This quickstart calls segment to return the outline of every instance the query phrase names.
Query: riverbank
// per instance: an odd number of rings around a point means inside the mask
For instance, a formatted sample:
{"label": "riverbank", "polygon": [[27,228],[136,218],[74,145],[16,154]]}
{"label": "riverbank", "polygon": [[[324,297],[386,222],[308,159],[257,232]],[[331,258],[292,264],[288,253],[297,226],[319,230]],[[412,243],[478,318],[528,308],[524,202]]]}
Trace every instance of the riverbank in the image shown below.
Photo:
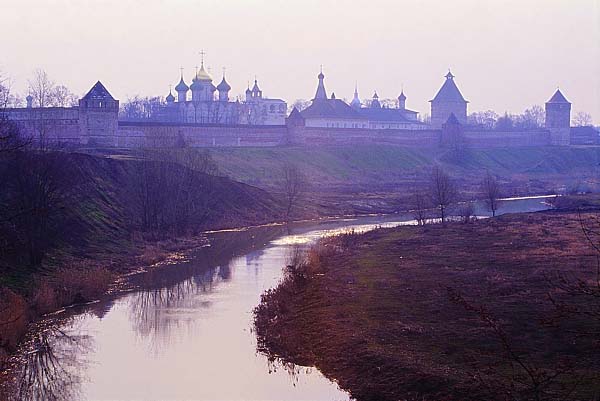
{"label": "riverbank", "polygon": [[[468,224],[429,225],[376,230],[362,235],[348,234],[324,240],[309,252],[307,262],[293,265],[279,287],[266,293],[255,312],[259,349],[274,358],[306,366],[315,366],[358,400],[473,400],[536,399],[556,399],[575,387],[567,399],[592,399],[599,369],[594,339],[580,334],[598,329],[598,323],[575,313],[559,314],[557,306],[566,301],[576,308],[588,301],[581,293],[572,298],[561,286],[562,279],[576,277],[585,281],[595,277],[596,256],[583,234],[578,212],[572,210],[509,215]],[[595,216],[596,212],[587,210],[582,217]]]}
{"label": "riverbank", "polygon": [[31,322],[43,315],[72,304],[92,301],[121,284],[123,275],[164,261],[180,253],[206,245],[207,241],[202,231],[269,223],[282,220],[283,210],[281,203],[266,191],[222,177],[195,170],[170,161],[116,160],[75,153],[51,152],[41,155],[32,152],[7,156],[0,160],[0,166],[4,172],[15,166],[23,169],[20,181],[9,182],[0,198],[0,279],[0,366],[15,349]]}

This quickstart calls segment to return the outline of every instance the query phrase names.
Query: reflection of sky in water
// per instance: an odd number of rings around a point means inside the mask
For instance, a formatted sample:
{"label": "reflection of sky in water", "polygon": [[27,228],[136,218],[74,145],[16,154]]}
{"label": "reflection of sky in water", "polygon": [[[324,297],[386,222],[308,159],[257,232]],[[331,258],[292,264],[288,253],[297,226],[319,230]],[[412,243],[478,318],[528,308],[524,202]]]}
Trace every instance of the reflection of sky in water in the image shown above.
{"label": "reflection of sky in water", "polygon": [[[75,342],[58,341],[65,371],[76,372],[84,379],[77,378],[77,387],[64,392],[82,400],[182,400],[233,400],[250,399],[273,400],[333,400],[348,399],[346,395],[314,369],[270,364],[265,356],[256,353],[256,339],[252,331],[252,310],[260,301],[260,295],[267,289],[275,286],[281,277],[281,270],[293,246],[310,244],[322,236],[354,231],[363,232],[379,227],[390,227],[402,224],[415,224],[411,217],[393,216],[372,216],[364,218],[335,220],[294,226],[286,236],[283,227],[268,227],[219,233],[220,238],[189,261],[152,270],[136,277],[136,285],[141,289],[122,296],[115,300],[94,305],[91,312],[77,318],[77,328],[65,323],[64,330],[74,338],[85,338],[91,345],[82,350]],[[506,211],[539,210],[545,208],[538,198],[505,203]],[[72,353],[63,344],[72,344]]]}
{"label": "reflection of sky in water", "polygon": [[353,232],[358,233],[363,233],[378,228],[388,228],[403,225],[415,225],[418,223],[414,220],[402,221],[392,221],[369,224],[360,224],[359,220],[354,219],[350,220],[345,218],[346,226],[332,229],[318,230],[308,232],[303,234],[289,235],[282,237],[272,241],[271,244],[276,246],[295,245],[301,245],[311,243],[322,237],[335,235]]}

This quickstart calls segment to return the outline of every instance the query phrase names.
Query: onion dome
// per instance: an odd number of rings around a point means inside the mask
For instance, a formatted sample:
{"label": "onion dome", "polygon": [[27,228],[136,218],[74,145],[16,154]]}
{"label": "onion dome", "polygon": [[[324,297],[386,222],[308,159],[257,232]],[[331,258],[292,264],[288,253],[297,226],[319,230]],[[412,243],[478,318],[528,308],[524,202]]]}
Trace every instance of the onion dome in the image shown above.
{"label": "onion dome", "polygon": [[212,79],[210,75],[206,72],[204,68],[204,64],[202,62],[200,70],[196,73],[196,75],[195,80],[204,81],[212,81]]}
{"label": "onion dome", "polygon": [[220,92],[226,92],[231,90],[231,87],[227,82],[225,78],[225,76],[223,76],[222,81],[218,84],[217,89]]}
{"label": "onion dome", "polygon": [[190,89],[193,91],[201,90],[202,88],[202,84],[201,84],[199,79],[198,78],[198,70],[192,81],[192,84],[190,85]]}
{"label": "onion dome", "polygon": [[251,94],[252,92],[252,90],[248,87],[245,92],[247,95]]}
{"label": "onion dome", "polygon": [[26,98],[27,101],[33,101],[33,97],[32,95],[28,95]]}
{"label": "onion dome", "polygon": [[172,93],[170,89],[168,96],[167,94],[166,99],[166,101],[169,103],[171,103],[175,101],[175,98]]}
{"label": "onion dome", "polygon": [[398,97],[399,100],[406,100],[406,96],[404,95],[403,90],[400,95]]}
{"label": "onion dome", "polygon": [[181,76],[180,82],[176,85],[175,90],[178,92],[187,92],[189,89],[183,78],[183,76]]}

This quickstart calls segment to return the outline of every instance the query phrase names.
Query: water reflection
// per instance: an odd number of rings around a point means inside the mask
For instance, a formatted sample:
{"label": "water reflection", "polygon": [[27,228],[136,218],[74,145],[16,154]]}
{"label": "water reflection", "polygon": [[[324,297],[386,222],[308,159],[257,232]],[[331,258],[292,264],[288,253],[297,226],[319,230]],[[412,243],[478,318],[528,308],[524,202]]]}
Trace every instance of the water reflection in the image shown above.
{"label": "water reflection", "polygon": [[[187,259],[156,267],[145,273],[130,276],[132,292],[86,307],[84,312],[72,310],[62,320],[32,336],[29,349],[21,355],[16,394],[11,400],[28,400],[169,399],[297,399],[326,400],[348,399],[347,395],[326,379],[317,370],[275,360],[257,352],[257,339],[251,331],[253,310],[265,290],[276,285],[282,276],[282,268],[299,258],[300,252],[319,237],[349,230],[363,231],[378,227],[410,223],[411,216],[374,216],[366,218],[327,221],[293,225],[289,227],[273,226],[209,234],[210,246],[198,249]],[[515,207],[515,211],[542,210],[539,201],[529,200]]]}
{"label": "water reflection", "polygon": [[[11,384],[13,388],[11,400],[30,401],[46,400],[51,401],[68,401],[78,399],[81,394],[81,386],[85,377],[85,371],[88,365],[85,357],[93,348],[93,338],[83,332],[82,327],[75,327],[74,321],[81,321],[81,319],[71,319],[70,323],[63,322],[63,329],[57,326],[47,327],[32,335],[27,343],[26,350],[18,361],[19,366]],[[70,325],[69,329],[64,328],[64,325]]]}
{"label": "water reflection", "polygon": [[[231,280],[232,274],[229,264],[220,266],[212,267],[198,273],[194,271],[192,276],[163,287],[153,288],[157,282],[165,282],[164,278],[158,277],[163,275],[170,276],[169,272],[161,271],[152,271],[144,275],[144,280],[148,280],[148,286],[134,293],[128,300],[130,321],[139,338],[146,341],[150,349],[156,354],[169,347],[172,337],[194,321],[196,312],[201,309],[210,307],[210,303],[197,295],[211,292],[217,284]],[[189,266],[175,269],[172,273],[186,277],[190,274]]]}

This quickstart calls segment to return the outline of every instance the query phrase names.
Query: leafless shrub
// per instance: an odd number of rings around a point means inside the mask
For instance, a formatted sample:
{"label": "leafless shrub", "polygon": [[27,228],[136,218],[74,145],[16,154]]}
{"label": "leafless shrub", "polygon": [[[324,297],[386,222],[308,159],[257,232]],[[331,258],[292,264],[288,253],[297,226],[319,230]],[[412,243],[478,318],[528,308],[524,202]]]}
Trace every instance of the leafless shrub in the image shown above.
{"label": "leafless shrub", "polygon": [[476,305],[469,301],[458,291],[452,288],[447,288],[448,294],[451,301],[477,317],[487,331],[499,344],[502,350],[500,354],[493,354],[479,355],[476,362],[474,377],[478,382],[481,388],[487,390],[491,397],[495,398],[499,395],[511,400],[524,400],[549,401],[568,400],[584,379],[577,374],[577,361],[573,358],[563,358],[551,364],[535,361],[532,349],[523,349],[506,331],[501,321],[497,318],[484,306]]}
{"label": "leafless shrub", "polygon": [[144,248],[139,258],[142,264],[149,266],[164,261],[167,257],[167,253],[156,246],[150,245],[144,246]]}
{"label": "leafless shrub", "polygon": [[35,291],[30,300],[32,309],[38,314],[44,314],[56,310],[57,308],[75,303],[85,302],[97,299],[106,292],[110,285],[115,280],[115,274],[108,269],[90,264],[79,264],[64,267],[52,272],[38,277]]}
{"label": "leafless shrub", "polygon": [[474,211],[474,206],[472,202],[462,202],[458,208],[458,212],[460,219],[460,220],[463,224],[467,224],[473,222],[476,218]]}

